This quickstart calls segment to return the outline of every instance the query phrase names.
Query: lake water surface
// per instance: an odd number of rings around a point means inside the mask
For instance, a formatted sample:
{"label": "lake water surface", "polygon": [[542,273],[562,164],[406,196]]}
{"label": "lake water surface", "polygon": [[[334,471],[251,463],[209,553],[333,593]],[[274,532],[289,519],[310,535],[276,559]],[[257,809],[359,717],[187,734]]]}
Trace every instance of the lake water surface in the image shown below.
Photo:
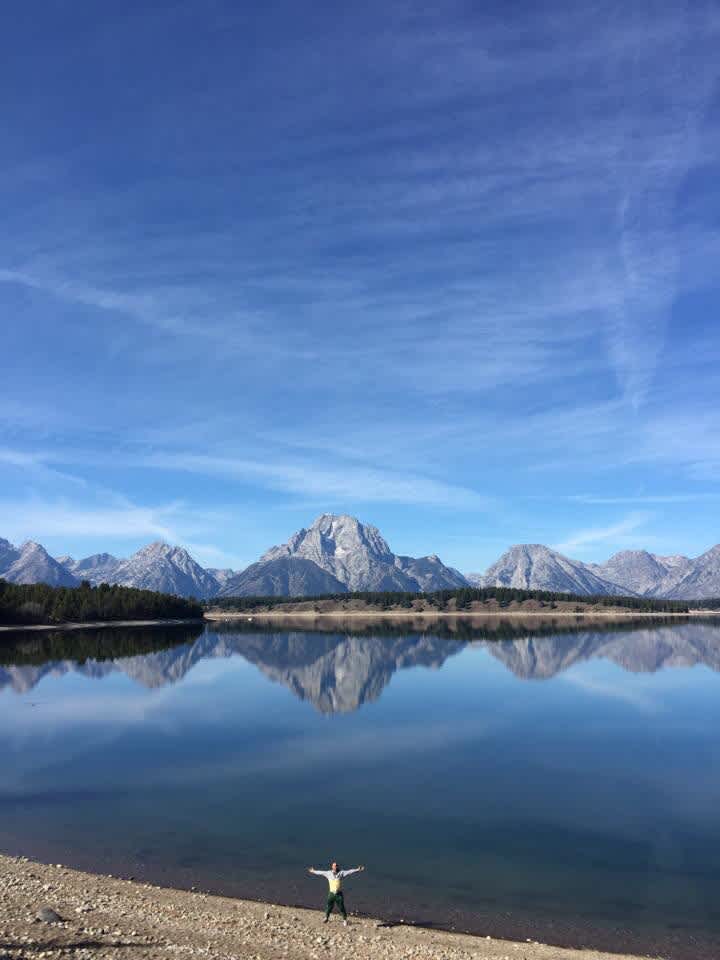
{"label": "lake water surface", "polygon": [[438,632],[307,632],[278,628],[268,632],[249,624],[5,636],[0,642],[0,849],[86,868],[283,903],[322,904],[325,881],[306,877],[304,868],[338,858],[344,865],[367,864],[367,873],[346,883],[348,907],[396,920],[436,923],[477,932],[686,958],[720,955],[720,626],[705,622],[646,624],[629,629],[461,628]]}

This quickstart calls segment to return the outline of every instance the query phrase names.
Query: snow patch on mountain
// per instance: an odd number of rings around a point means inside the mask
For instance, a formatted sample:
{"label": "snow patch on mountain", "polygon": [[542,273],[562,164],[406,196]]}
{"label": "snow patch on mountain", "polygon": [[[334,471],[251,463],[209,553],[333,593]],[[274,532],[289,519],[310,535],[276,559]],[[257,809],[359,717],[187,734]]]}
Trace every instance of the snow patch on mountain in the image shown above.
{"label": "snow patch on mountain", "polygon": [[260,563],[286,557],[294,557],[310,560],[345,585],[349,591],[409,591],[434,590],[466,585],[465,578],[457,572],[448,568],[435,556],[416,559],[395,555],[376,527],[360,522],[357,518],[347,515],[321,514],[309,528],[298,531],[285,544],[271,548],[260,559]]}
{"label": "snow patch on mountain", "polygon": [[144,547],[118,565],[113,574],[113,582],[125,586],[129,586],[187,597],[205,599],[215,595],[219,590],[219,585],[216,579],[196,562],[185,549],[158,541]]}

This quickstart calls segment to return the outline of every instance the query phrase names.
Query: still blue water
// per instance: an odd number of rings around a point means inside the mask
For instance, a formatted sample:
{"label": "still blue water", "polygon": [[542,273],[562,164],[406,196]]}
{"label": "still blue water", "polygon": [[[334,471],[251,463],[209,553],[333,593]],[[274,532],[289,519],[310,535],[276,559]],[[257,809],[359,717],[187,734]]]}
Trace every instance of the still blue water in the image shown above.
{"label": "still blue water", "polygon": [[182,632],[114,631],[2,640],[0,674],[0,846],[6,851],[173,884],[292,903],[320,904],[324,896],[323,881],[305,877],[304,868],[338,858],[344,865],[367,864],[367,873],[347,883],[348,907],[389,917],[575,944],[618,945],[684,957],[720,943],[720,915],[714,899],[720,880],[720,627],[702,622],[605,632],[587,630],[495,640],[479,629],[466,640],[421,633],[381,635],[189,628]]}

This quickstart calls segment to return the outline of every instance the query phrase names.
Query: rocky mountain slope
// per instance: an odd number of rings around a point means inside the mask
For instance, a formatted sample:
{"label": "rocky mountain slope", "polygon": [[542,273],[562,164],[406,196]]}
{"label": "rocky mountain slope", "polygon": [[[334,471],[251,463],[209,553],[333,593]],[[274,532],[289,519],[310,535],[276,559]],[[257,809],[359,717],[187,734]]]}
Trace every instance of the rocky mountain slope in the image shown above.
{"label": "rocky mountain slope", "polygon": [[696,561],[681,555],[657,557],[667,569],[667,573],[660,581],[647,591],[647,596],[658,597],[677,597],[674,591],[677,586],[692,570]]}
{"label": "rocky mountain slope", "polygon": [[458,570],[444,565],[437,555],[433,554],[425,557],[415,558],[400,556],[395,556],[395,566],[418,583],[420,590],[425,591],[431,591],[441,589],[454,589],[468,585],[468,581]]}
{"label": "rocky mountain slope", "polygon": [[185,549],[160,542],[151,543],[124,560],[107,553],[99,553],[77,560],[66,554],[54,560],[40,544],[28,542],[19,549],[0,537],[0,577],[16,583],[33,583],[44,582],[54,586],[78,586],[84,579],[96,586],[103,582],[203,599],[216,595],[220,590],[222,581],[235,575],[233,570],[220,571],[217,577],[197,563]]}
{"label": "rocky mountain slope", "polygon": [[57,558],[62,565],[80,581],[87,580],[94,585],[102,583],[113,583],[116,571],[122,561],[109,553],[98,553],[76,561],[67,556]]}
{"label": "rocky mountain slope", "polygon": [[720,544],[715,546],[694,560],[690,561],[690,566],[684,576],[673,584],[670,589],[670,595],[679,599],[692,600],[720,596]]}
{"label": "rocky mountain slope", "polygon": [[119,564],[113,574],[113,583],[183,596],[203,599],[216,595],[219,590],[219,583],[189,555],[183,548],[171,546],[162,542],[155,542],[143,548]]}
{"label": "rocky mountain slope", "polygon": [[345,584],[311,560],[293,556],[286,556],[254,563],[245,570],[229,579],[221,586],[219,596],[308,596],[348,592]]}
{"label": "rocky mountain slope", "polygon": [[628,591],[618,589],[618,585],[598,575],[586,564],[572,560],[541,544],[520,544],[512,547],[482,575],[473,575],[473,584],[479,586],[498,586],[525,589],[559,591],[584,595],[610,595]]}
{"label": "rocky mountain slope", "polygon": [[693,562],[684,556],[663,557],[644,550],[626,550],[615,554],[603,564],[587,564],[597,575],[620,586],[624,589],[642,596],[666,596],[689,571]]}
{"label": "rocky mountain slope", "polygon": [[587,566],[600,577],[634,593],[643,594],[647,591],[653,589],[662,578],[666,576],[668,571],[666,567],[662,565],[659,558],[643,550],[632,551],[628,550],[619,552],[612,556],[603,564],[588,564]]}
{"label": "rocky mountain slope", "polygon": [[620,551],[603,564],[594,564],[573,560],[543,545],[527,544],[514,546],[483,574],[468,574],[467,579],[475,586],[502,586],[570,592],[582,595],[595,594],[619,594],[696,601],[720,596],[720,544],[694,559],[680,555],[662,556],[642,550]]}
{"label": "rocky mountain slope", "polygon": [[239,574],[242,571],[236,571],[230,568],[213,568],[209,567],[205,569],[217,582],[221,588],[231,579]]}
{"label": "rocky mountain slope", "polygon": [[52,586],[78,586],[80,581],[76,578],[64,567],[49,555],[41,545],[32,541],[27,541],[18,550],[6,540],[0,540],[0,577],[10,582],[19,584],[46,583]]}
{"label": "rocky mountain slope", "polygon": [[435,555],[418,559],[393,554],[377,528],[347,515],[322,514],[309,528],[298,531],[285,544],[271,548],[260,559],[261,563],[289,557],[296,557],[309,560],[344,584],[349,591],[408,591],[433,590],[463,586],[468,583],[461,574],[445,566]]}
{"label": "rocky mountain slope", "polygon": [[0,538],[0,576],[19,558],[19,550],[8,540]]}

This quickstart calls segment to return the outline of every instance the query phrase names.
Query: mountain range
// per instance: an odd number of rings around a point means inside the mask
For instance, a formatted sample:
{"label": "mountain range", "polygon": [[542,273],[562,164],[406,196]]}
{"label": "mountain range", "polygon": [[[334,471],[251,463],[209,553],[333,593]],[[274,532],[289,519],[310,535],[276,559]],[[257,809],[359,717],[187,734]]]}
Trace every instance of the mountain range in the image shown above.
{"label": "mountain range", "polygon": [[642,550],[619,551],[602,564],[577,561],[541,544],[522,544],[511,547],[484,574],[464,573],[445,565],[436,554],[418,558],[394,554],[378,529],[347,515],[322,514],[310,526],[295,533],[286,543],[269,548],[257,561],[241,571],[201,567],[184,548],[160,542],[151,543],[124,560],[103,552],[78,560],[68,556],[53,558],[41,544],[29,540],[19,548],[0,537],[0,577],[15,583],[44,582],[54,586],[77,586],[83,579],[95,584],[106,582],[199,598],[246,596],[306,596],[361,591],[430,591],[474,586],[481,587],[498,586],[572,593],[579,595],[632,595],[693,601],[720,596],[720,543],[695,559],[679,555],[662,556]]}
{"label": "mountain range", "polygon": [[616,553],[603,564],[587,563],[569,558],[546,546],[538,544],[524,544],[512,547],[483,574],[467,573],[467,579],[474,587],[503,586],[527,589],[562,591],[582,595],[623,595],[690,600],[694,601],[720,596],[720,544],[695,559],[679,555],[662,556],[643,550],[629,550]]}
{"label": "mountain range", "polygon": [[50,556],[41,545],[33,541],[27,541],[19,549],[4,539],[0,538],[0,576],[10,582],[24,584],[43,582],[53,586],[75,586],[80,582],[62,563]]}

